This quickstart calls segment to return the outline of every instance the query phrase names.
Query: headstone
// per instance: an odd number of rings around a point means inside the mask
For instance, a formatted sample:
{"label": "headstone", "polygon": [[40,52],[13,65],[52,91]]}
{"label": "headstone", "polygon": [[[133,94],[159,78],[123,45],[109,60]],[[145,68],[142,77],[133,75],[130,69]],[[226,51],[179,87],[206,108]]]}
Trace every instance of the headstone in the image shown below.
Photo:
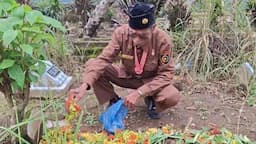
{"label": "headstone", "polygon": [[70,76],[68,76],[56,66],[49,61],[45,61],[46,65],[46,68],[44,74],[42,75],[37,83],[33,83],[31,86],[30,91],[30,96],[33,97],[42,97],[46,95],[50,95],[59,96],[65,94],[68,90],[70,86],[72,83],[72,77]]}
{"label": "headstone", "polygon": [[241,84],[247,87],[249,85],[250,81],[253,77],[255,73],[254,70],[254,69],[250,63],[246,62],[244,63],[237,69],[236,74],[238,79],[237,79],[239,83],[240,84]]}
{"label": "headstone", "polygon": [[54,116],[50,115],[46,114],[48,113],[42,113],[39,109],[35,108],[33,110],[32,108],[31,114],[29,118],[30,119],[35,119],[29,123],[28,122],[27,129],[27,135],[30,139],[30,140],[33,144],[37,144],[39,143],[41,138],[43,134],[43,126],[42,115],[44,115],[46,119],[45,124],[45,125],[47,129],[59,127],[59,128],[64,126],[68,126],[69,124],[63,117],[60,121],[59,118],[54,120],[51,120],[49,119]]}
{"label": "headstone", "polygon": [[[61,70],[59,68],[49,61],[45,61],[46,67],[44,74],[40,77],[39,81],[36,83],[31,84],[30,93],[30,97],[45,97],[49,95],[54,97],[59,96],[64,96],[67,92],[69,88],[72,83],[72,77],[67,75]],[[33,143],[38,143],[42,134],[42,123],[41,119],[38,119],[28,124],[27,129],[27,134]],[[54,116],[47,115],[47,119],[46,124],[47,128],[55,127],[57,125],[62,126],[66,124],[67,123],[63,120],[57,122],[57,123],[49,119]],[[39,118],[43,114],[37,109],[33,109],[31,113],[30,118]]]}

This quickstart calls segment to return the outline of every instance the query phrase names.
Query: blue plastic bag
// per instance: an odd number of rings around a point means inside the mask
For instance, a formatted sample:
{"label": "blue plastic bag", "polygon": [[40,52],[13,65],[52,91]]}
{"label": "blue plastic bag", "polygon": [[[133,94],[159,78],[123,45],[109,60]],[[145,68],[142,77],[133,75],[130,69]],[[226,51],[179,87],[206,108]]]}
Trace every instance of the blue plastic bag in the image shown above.
{"label": "blue plastic bag", "polygon": [[125,118],[127,114],[128,110],[129,109],[125,106],[123,104],[124,101],[123,100],[119,100],[108,108],[107,108],[105,112],[104,112],[100,115],[99,120],[102,124],[104,129],[108,132],[111,133],[115,133],[115,132],[117,129],[122,130],[124,130],[125,127],[123,121]]}

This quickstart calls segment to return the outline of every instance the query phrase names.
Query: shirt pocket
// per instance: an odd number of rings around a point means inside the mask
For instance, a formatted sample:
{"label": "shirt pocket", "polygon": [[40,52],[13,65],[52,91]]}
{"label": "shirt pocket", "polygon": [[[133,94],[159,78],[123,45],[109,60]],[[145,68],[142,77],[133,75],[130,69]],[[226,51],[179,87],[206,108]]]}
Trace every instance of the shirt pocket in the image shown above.
{"label": "shirt pocket", "polygon": [[127,48],[125,49],[120,53],[119,58],[121,59],[121,63],[127,68],[129,68],[126,70],[128,70],[132,67],[134,66],[134,58],[132,49],[129,49]]}
{"label": "shirt pocket", "polygon": [[126,71],[127,72],[131,73],[133,71],[134,67],[134,57],[132,55],[128,54],[123,54],[120,56],[121,62],[121,64],[125,67]]}

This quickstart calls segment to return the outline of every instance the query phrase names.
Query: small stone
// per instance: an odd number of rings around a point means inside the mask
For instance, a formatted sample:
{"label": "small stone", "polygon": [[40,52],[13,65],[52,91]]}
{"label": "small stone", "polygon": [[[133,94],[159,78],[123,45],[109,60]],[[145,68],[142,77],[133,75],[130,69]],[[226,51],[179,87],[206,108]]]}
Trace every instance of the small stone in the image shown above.
{"label": "small stone", "polygon": [[214,112],[218,112],[222,110],[220,108],[216,108],[215,110],[214,108]]}
{"label": "small stone", "polygon": [[219,114],[222,116],[225,117],[225,113],[223,112]]}
{"label": "small stone", "polygon": [[186,110],[196,110],[198,109],[194,106],[188,106],[190,107],[185,107]]}

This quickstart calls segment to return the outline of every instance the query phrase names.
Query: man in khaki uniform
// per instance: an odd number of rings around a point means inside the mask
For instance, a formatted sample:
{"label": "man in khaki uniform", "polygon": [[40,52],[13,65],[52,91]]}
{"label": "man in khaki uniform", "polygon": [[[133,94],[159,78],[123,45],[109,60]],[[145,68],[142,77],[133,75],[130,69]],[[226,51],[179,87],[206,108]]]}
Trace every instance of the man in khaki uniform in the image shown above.
{"label": "man in khaki uniform", "polygon": [[[144,99],[148,109],[148,115],[154,119],[159,119],[159,112],[177,104],[181,96],[179,92],[172,84],[172,80],[174,72],[174,65],[172,57],[172,49],[173,45],[168,35],[157,27],[156,28],[154,16],[154,5],[139,2],[128,8],[129,24],[123,25],[117,28],[114,32],[111,40],[107,46],[97,58],[89,60],[85,65],[85,70],[83,74],[83,84],[79,87],[70,91],[70,96],[75,96],[76,101],[77,100],[81,99],[90,88],[93,88],[96,96],[100,104],[104,104],[105,102],[110,101],[110,105],[120,99],[118,95],[114,91],[112,83],[125,88],[136,89],[124,98],[124,104],[129,107],[133,107],[136,103],[139,97],[144,97]],[[118,58],[120,62],[120,65],[113,64]]]}

